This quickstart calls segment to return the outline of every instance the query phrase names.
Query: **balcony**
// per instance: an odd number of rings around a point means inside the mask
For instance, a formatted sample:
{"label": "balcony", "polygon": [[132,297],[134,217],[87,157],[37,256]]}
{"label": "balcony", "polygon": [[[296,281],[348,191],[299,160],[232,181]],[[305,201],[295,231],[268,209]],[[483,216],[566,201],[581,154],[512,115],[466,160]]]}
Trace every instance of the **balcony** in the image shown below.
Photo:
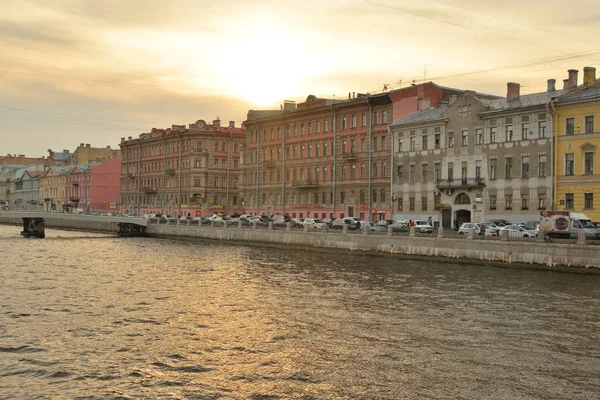
{"label": "balcony", "polygon": [[77,197],[70,197],[70,202],[75,203],[79,203],[80,199]]}
{"label": "balcony", "polygon": [[167,175],[175,175],[175,169],[166,169],[166,171],[165,171]]}
{"label": "balcony", "polygon": [[293,181],[292,182],[292,187],[301,188],[316,188],[320,186],[318,180],[295,180]]}
{"label": "balcony", "polygon": [[79,186],[79,183],[78,182],[74,182],[73,181],[72,186],[77,187]]}
{"label": "balcony", "polygon": [[346,160],[356,160],[358,157],[357,153],[354,151],[350,151],[352,152],[344,152],[343,154],[343,158]]}
{"label": "balcony", "polygon": [[158,192],[157,191],[157,188],[153,187],[145,187],[141,189],[143,193],[149,194]]}
{"label": "balcony", "polygon": [[439,179],[437,182],[437,188],[441,190],[450,189],[463,189],[480,188],[485,187],[484,179],[480,177],[474,177],[476,178],[448,179]]}
{"label": "balcony", "polygon": [[269,168],[275,167],[275,160],[264,160],[263,162],[263,166]]}
{"label": "balcony", "polygon": [[132,173],[128,173],[126,174],[127,178],[132,179],[136,178],[134,177],[136,176]]}

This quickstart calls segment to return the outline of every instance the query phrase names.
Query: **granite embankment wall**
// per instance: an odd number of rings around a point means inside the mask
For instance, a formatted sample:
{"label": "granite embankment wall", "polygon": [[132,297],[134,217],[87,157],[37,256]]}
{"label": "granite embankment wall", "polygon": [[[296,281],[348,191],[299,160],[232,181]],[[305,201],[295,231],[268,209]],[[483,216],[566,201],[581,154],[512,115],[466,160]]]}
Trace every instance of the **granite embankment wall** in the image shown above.
{"label": "granite embankment wall", "polygon": [[445,238],[426,236],[390,236],[380,235],[346,234],[339,232],[304,232],[279,228],[275,230],[230,227],[226,229],[217,227],[150,224],[146,230],[150,236],[164,236],[191,237],[225,241],[256,242],[281,245],[317,247],[359,251],[372,251],[418,257],[438,257],[443,258],[476,260],[488,263],[509,264],[515,266],[525,266],[555,270],[565,270],[595,273],[600,273],[600,246],[586,245],[488,240]]}
{"label": "granite embankment wall", "polygon": [[[113,233],[117,234],[118,227],[116,222],[73,220],[49,219],[45,219],[45,226],[48,228],[68,229],[86,231]],[[23,226],[22,218],[16,217],[0,216],[0,224],[6,224]]]}
{"label": "granite embankment wall", "polygon": [[[590,245],[508,241],[447,238],[432,236],[399,236],[350,234],[329,230],[329,232],[290,230],[279,228],[273,230],[230,227],[230,228],[187,225],[150,224],[147,228],[148,236],[194,238],[245,243],[252,243],[283,246],[293,246],[316,247],[343,250],[380,252],[390,254],[398,254],[410,257],[433,257],[476,261],[514,266],[578,272],[600,273],[600,246]],[[116,223],[94,221],[54,220],[47,219],[46,226],[50,228],[56,228],[117,233]],[[23,221],[19,218],[0,216],[0,223],[21,225]]]}

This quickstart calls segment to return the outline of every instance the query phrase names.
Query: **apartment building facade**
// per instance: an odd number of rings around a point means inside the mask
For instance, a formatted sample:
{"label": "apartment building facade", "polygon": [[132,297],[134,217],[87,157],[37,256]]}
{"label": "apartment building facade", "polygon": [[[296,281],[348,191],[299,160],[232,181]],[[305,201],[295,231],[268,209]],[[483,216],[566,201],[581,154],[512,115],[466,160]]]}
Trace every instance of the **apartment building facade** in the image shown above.
{"label": "apartment building facade", "polygon": [[439,102],[460,90],[441,87],[429,82],[375,95],[350,93],[348,99],[340,100],[319,98],[310,94],[303,103],[286,102],[280,110],[250,110],[244,125],[248,132],[248,154],[242,178],[241,194],[248,213],[297,217],[335,218],[350,216],[371,221],[391,218],[391,144],[388,126],[394,117],[407,115],[419,109]]}
{"label": "apartment building facade", "polygon": [[570,70],[569,80],[570,84],[575,89],[553,100],[552,108],[555,113],[556,124],[555,129],[556,136],[555,189],[554,201],[557,210],[562,210],[583,212],[594,221],[600,221],[600,207],[598,202],[600,195],[600,174],[595,165],[598,163],[596,155],[600,140],[600,130],[598,120],[600,116],[600,80],[596,80],[596,69],[592,67],[584,67],[583,85],[577,85],[578,70]]}
{"label": "apartment building facade", "polygon": [[228,127],[222,127],[218,119],[209,125],[203,119],[188,125],[174,125],[166,130],[153,128],[150,132],[141,134],[138,138],[121,139],[120,209],[142,214],[149,213],[163,213],[175,216],[203,216],[220,212],[233,213],[244,210],[238,194],[240,170],[245,144],[246,132],[231,121]]}
{"label": "apartment building facade", "polygon": [[562,93],[554,88],[554,81],[550,79],[547,92],[520,95],[520,84],[508,83],[506,99],[467,91],[439,107],[421,111],[392,123],[390,128],[394,136],[394,161],[393,194],[397,199],[394,212],[394,219],[426,219],[430,216],[444,228],[457,228],[462,222],[479,222],[489,219],[506,219],[517,223],[539,219],[539,210],[549,209],[552,190],[551,146],[552,140],[552,119],[548,109],[549,99]]}

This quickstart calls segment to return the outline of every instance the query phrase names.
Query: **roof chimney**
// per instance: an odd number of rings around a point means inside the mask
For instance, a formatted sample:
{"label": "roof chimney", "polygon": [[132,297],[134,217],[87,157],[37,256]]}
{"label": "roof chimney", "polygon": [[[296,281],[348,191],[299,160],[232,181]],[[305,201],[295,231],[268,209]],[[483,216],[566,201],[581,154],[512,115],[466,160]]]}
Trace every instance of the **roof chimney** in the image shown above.
{"label": "roof chimney", "polygon": [[92,146],[90,144],[86,144],[86,148],[90,148]]}
{"label": "roof chimney", "polygon": [[84,147],[84,143],[80,143],[79,146],[80,147]]}
{"label": "roof chimney", "polygon": [[108,149],[111,149],[111,146],[109,145],[108,144],[106,148]]}
{"label": "roof chimney", "polygon": [[235,121],[229,121],[229,126],[227,127],[231,128],[234,128],[235,126]]}
{"label": "roof chimney", "polygon": [[506,94],[507,101],[510,101],[515,99],[519,97],[520,95],[520,83],[508,82],[507,85],[507,96]]}
{"label": "roof chimney", "polygon": [[548,79],[547,82],[547,91],[549,92],[553,92],[556,90],[555,83],[556,85],[556,80],[554,79]]}
{"label": "roof chimney", "polygon": [[348,99],[349,99],[353,98],[351,96],[351,92],[349,92],[348,95]]}
{"label": "roof chimney", "polygon": [[569,79],[564,79],[563,82],[563,89],[565,90],[569,89]]}
{"label": "roof chimney", "polygon": [[574,69],[569,69],[568,72],[569,73],[568,78],[569,83],[568,84],[568,88],[570,89],[575,87],[579,84],[577,83],[578,79],[578,70]]}
{"label": "roof chimney", "polygon": [[356,98],[356,93],[354,92],[352,92],[352,97],[353,99]]}
{"label": "roof chimney", "polygon": [[293,111],[296,109],[296,105],[295,101],[285,100],[284,101],[284,111]]}
{"label": "roof chimney", "polygon": [[63,149],[63,154],[69,154],[69,150],[65,149]]}
{"label": "roof chimney", "polygon": [[217,120],[213,120],[213,126],[218,129],[220,128],[220,119],[215,119]]}
{"label": "roof chimney", "polygon": [[588,87],[592,85],[596,82],[596,68],[592,67],[584,67],[584,82]]}

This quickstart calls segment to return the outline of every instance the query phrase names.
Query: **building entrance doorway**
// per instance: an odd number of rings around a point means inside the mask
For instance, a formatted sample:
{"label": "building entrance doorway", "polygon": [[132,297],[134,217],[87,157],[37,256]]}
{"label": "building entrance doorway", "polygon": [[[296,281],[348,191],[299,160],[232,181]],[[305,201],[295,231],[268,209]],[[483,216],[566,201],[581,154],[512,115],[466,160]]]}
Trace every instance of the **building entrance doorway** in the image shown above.
{"label": "building entrance doorway", "polygon": [[455,213],[455,221],[456,225],[455,228],[458,229],[462,224],[463,223],[467,222],[471,222],[471,211],[467,210],[457,210]]}
{"label": "building entrance doorway", "polygon": [[445,229],[450,229],[452,226],[452,212],[451,208],[443,208],[441,214],[442,212],[442,227]]}
{"label": "building entrance doorway", "polygon": [[348,207],[348,217],[354,217],[354,207]]}

